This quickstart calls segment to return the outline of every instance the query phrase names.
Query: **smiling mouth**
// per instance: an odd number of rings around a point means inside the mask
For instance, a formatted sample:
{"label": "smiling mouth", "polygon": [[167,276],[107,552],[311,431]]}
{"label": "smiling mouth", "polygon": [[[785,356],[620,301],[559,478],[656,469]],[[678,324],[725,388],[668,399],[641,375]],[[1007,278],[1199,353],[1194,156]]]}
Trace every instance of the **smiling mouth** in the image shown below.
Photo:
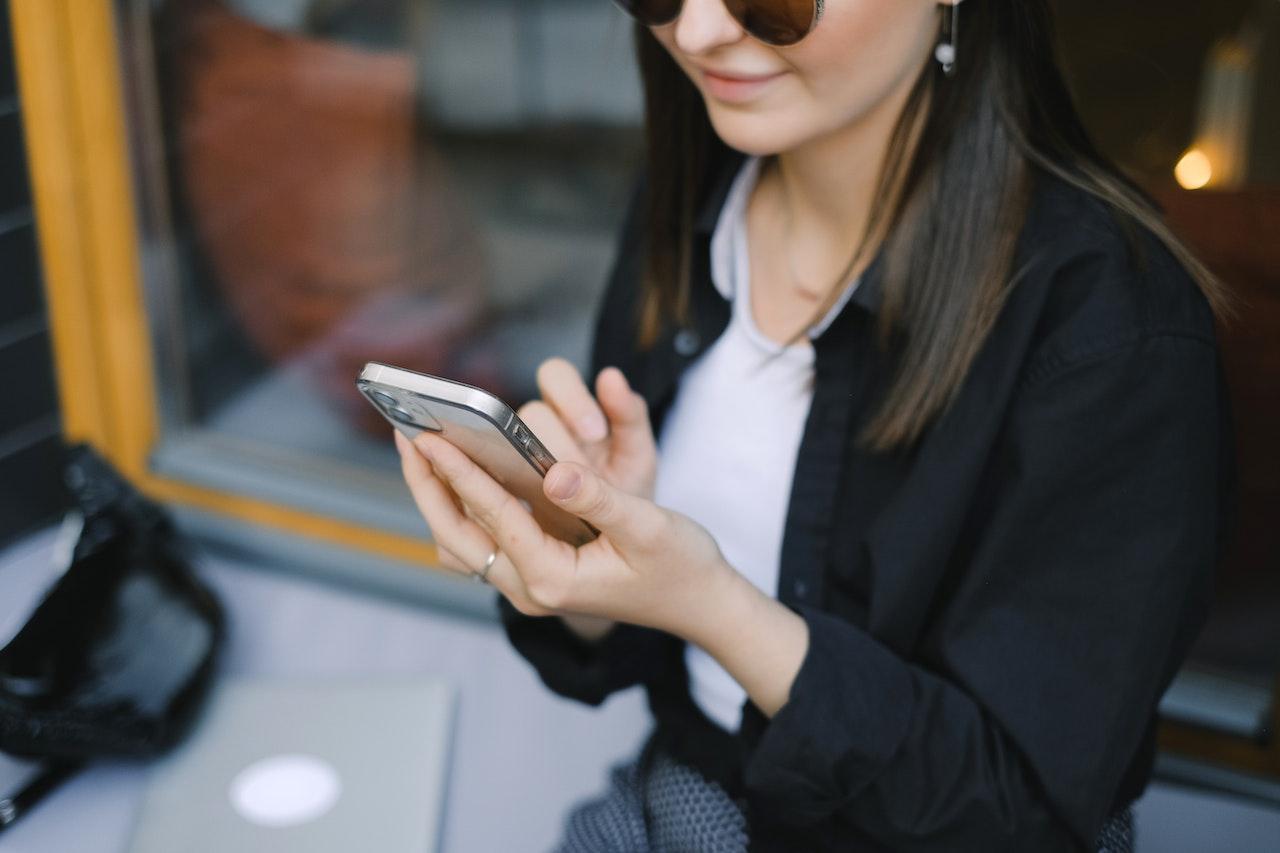
{"label": "smiling mouth", "polygon": [[752,77],[732,77],[705,70],[699,69],[702,79],[702,84],[707,93],[718,100],[732,103],[737,102],[746,102],[754,99],[757,95],[786,72],[781,72],[771,75]]}
{"label": "smiling mouth", "polygon": [[772,74],[758,75],[742,75],[724,72],[714,71],[707,69],[700,69],[705,76],[731,82],[748,83],[762,82],[778,76],[783,72],[777,72]]}

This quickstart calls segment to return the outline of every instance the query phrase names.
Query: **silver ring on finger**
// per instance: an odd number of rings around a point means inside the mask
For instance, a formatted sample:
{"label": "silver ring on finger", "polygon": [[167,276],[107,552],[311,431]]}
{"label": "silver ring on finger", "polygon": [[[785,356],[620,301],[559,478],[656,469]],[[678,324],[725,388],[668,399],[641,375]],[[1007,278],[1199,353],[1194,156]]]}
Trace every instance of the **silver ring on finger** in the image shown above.
{"label": "silver ring on finger", "polygon": [[487,557],[481,569],[473,573],[473,577],[476,582],[488,584],[488,575],[500,552],[495,549]]}

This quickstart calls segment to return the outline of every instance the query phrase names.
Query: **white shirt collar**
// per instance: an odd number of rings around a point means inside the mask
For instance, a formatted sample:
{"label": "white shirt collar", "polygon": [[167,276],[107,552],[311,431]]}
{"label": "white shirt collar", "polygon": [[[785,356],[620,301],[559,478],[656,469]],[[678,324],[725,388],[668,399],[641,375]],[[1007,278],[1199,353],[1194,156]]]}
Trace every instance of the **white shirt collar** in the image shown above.
{"label": "white shirt collar", "polygon": [[[744,161],[733,181],[719,216],[710,244],[711,281],[724,299],[733,301],[739,290],[749,292],[749,258],[747,250],[747,236],[746,217],[748,201],[758,179],[762,161],[760,156],[749,156]],[[817,338],[827,329],[844,308],[861,280],[854,279],[824,318],[809,329],[809,338]]]}

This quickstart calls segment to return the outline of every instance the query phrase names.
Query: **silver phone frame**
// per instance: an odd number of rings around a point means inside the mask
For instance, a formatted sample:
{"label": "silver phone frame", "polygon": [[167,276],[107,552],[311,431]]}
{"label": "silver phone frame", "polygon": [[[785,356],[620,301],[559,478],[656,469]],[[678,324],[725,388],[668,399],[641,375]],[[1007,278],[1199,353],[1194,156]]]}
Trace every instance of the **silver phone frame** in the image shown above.
{"label": "silver phone frame", "polygon": [[545,476],[556,460],[511,407],[493,394],[471,385],[378,362],[367,362],[356,381],[357,387],[366,397],[370,396],[369,384],[378,384],[407,390],[443,404],[465,409],[479,415],[493,424],[509,443],[541,476]]}

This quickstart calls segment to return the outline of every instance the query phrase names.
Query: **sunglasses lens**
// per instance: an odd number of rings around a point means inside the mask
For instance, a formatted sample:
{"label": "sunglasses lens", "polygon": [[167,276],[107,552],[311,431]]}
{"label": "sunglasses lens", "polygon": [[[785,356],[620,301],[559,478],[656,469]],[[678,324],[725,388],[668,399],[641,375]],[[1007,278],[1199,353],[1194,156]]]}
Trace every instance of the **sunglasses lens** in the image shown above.
{"label": "sunglasses lens", "polygon": [[796,44],[811,31],[817,19],[820,0],[726,0],[725,4],[731,14],[748,33],[762,41],[775,46],[787,46]]}
{"label": "sunglasses lens", "polygon": [[684,0],[614,0],[622,9],[641,23],[647,26],[657,26],[670,23],[678,17]]}
{"label": "sunglasses lens", "polygon": [[[725,0],[725,5],[730,13],[746,31],[759,40],[775,46],[787,46],[796,44],[810,32],[820,15],[822,0]],[[644,25],[657,26],[671,23],[679,16],[684,0],[614,0],[622,9]]]}

